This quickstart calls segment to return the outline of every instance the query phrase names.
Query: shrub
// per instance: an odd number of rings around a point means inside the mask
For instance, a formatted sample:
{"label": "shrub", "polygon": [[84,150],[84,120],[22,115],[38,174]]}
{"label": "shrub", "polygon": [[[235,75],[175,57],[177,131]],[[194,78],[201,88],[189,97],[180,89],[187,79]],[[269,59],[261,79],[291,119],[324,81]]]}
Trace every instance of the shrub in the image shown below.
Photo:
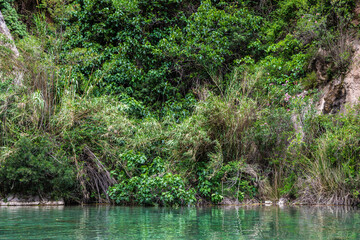
{"label": "shrub", "polygon": [[217,96],[205,89],[203,95],[207,97],[196,105],[193,115],[177,126],[171,131],[167,145],[168,149],[172,152],[171,160],[176,168],[177,172],[188,177],[191,184],[196,187],[201,197],[205,200],[214,203],[220,202],[226,194],[234,194],[242,200],[245,196],[249,198],[254,197],[256,191],[249,190],[244,186],[248,184],[249,189],[253,189],[255,181],[252,167],[244,163],[246,161],[250,163],[253,159],[253,152],[251,150],[252,143],[251,139],[247,137],[247,131],[253,126],[258,116],[257,102],[247,96],[253,83],[248,83],[242,86],[237,79],[232,79],[222,97]]}
{"label": "shrub", "polygon": [[20,21],[20,17],[13,6],[15,0],[1,0],[0,3],[0,9],[3,15],[9,29],[16,37],[23,37],[27,35],[26,26]]}
{"label": "shrub", "polygon": [[118,204],[160,205],[162,206],[177,205],[190,205],[195,203],[195,190],[186,186],[186,183],[179,175],[170,173],[165,171],[164,162],[161,158],[157,157],[151,161],[146,158],[144,154],[136,154],[131,151],[121,154],[120,158],[119,169],[113,172],[117,177],[119,183],[109,188],[109,196]]}
{"label": "shrub", "polygon": [[0,157],[0,189],[1,194],[18,194],[27,196],[35,195],[43,197],[60,198],[70,198],[76,195],[77,186],[75,170],[62,152],[56,149],[53,142],[45,137],[40,137],[31,138],[23,136],[15,143],[14,148],[2,149]]}
{"label": "shrub", "polygon": [[175,174],[167,173],[160,176],[148,176],[144,175],[132,177],[131,179],[120,182],[109,189],[109,196],[118,204],[129,204],[152,205],[170,206],[177,205],[184,206],[194,204],[196,200],[195,197],[195,190],[191,188],[189,190],[180,176]]}
{"label": "shrub", "polygon": [[346,113],[321,117],[309,117],[305,123],[314,126],[314,122],[321,126],[322,130],[318,133],[318,128],[307,128],[306,133],[310,131],[317,131],[317,133],[312,135],[313,141],[302,142],[302,148],[298,148],[298,157],[303,169],[303,177],[300,177],[297,182],[301,200],[305,202],[315,203],[338,204],[354,204],[359,202],[356,192],[359,187],[360,180],[358,158],[360,152],[359,117],[358,107],[354,109],[348,109]]}

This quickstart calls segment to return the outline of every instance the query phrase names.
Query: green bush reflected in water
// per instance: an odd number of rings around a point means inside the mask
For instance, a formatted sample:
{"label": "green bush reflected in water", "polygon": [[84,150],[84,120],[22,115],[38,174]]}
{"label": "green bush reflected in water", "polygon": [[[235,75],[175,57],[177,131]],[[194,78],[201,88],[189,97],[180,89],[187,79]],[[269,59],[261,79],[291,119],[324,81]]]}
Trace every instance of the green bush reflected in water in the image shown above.
{"label": "green bush reflected in water", "polygon": [[97,206],[91,206],[77,207],[0,207],[0,239],[360,239],[360,211],[350,207],[288,207],[284,208],[270,207],[226,207],[204,208],[160,208]]}

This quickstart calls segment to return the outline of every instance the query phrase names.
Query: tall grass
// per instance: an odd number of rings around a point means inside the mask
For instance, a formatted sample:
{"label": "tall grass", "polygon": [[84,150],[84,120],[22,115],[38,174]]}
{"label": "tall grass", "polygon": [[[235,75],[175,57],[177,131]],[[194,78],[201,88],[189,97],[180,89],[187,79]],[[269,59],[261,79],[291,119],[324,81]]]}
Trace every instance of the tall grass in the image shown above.
{"label": "tall grass", "polygon": [[[341,204],[346,205],[357,204],[359,201],[358,197],[359,177],[359,170],[358,160],[360,145],[358,105],[353,108],[348,107],[345,113],[325,116],[314,116],[306,121],[316,128],[307,128],[307,130],[312,136],[316,136],[307,143],[307,147],[299,150],[300,156],[300,162],[303,169],[302,176],[299,177],[297,186],[299,190],[299,201],[307,203],[330,204]],[[320,135],[318,129],[319,124],[323,130]],[[311,134],[311,129],[317,133]],[[319,122],[315,126],[314,122]]]}

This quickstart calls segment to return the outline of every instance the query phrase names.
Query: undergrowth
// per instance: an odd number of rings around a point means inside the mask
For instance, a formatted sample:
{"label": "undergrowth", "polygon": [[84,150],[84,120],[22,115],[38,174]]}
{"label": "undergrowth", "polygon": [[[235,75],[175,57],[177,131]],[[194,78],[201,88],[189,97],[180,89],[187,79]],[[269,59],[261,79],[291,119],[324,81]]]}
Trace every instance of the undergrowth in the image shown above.
{"label": "undergrowth", "polygon": [[[2,1],[0,9],[28,13],[27,7],[35,11],[26,21],[28,30],[24,35],[24,26],[18,22],[21,17],[14,13],[13,31],[20,54],[20,58],[13,58],[6,47],[0,49],[1,64],[0,99],[0,194],[3,198],[10,194],[31,195],[57,199],[63,198],[68,202],[113,202],[118,204],[174,206],[200,204],[217,204],[230,199],[241,202],[285,198],[304,203],[335,204],[359,204],[359,169],[358,158],[360,151],[359,106],[349,106],[341,113],[325,115],[318,113],[316,106],[317,88],[345,74],[351,60],[352,50],[348,44],[355,28],[351,23],[354,1],[277,1],[273,7],[266,8],[266,0],[260,7],[253,1],[203,1],[196,3],[185,1],[82,1],[42,0],[34,10],[32,2]],[[11,84],[20,71],[22,78],[22,85]]]}

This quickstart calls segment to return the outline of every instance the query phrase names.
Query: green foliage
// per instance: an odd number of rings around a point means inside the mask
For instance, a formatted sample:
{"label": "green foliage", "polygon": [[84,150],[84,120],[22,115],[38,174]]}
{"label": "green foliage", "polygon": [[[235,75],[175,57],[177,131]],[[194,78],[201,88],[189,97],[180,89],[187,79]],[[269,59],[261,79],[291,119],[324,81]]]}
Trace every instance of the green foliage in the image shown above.
{"label": "green foliage", "polygon": [[[8,58],[8,50],[1,49],[1,70],[4,77],[0,83],[0,138],[1,142],[0,193],[46,194],[84,202],[112,200],[119,204],[161,205],[189,205],[197,203],[219,203],[227,197],[244,201],[255,198],[299,197],[304,201],[316,202],[320,199],[345,199],[348,195],[354,203],[359,194],[359,168],[356,158],[359,153],[358,112],[356,108],[343,115],[326,116],[318,115],[313,107],[317,86],[345,74],[351,60],[351,48],[347,45],[354,1],[320,1],[300,0],[258,1],[110,0],[41,0],[35,7],[30,0],[22,5],[37,13],[25,16],[33,22],[28,25],[30,34],[26,34],[13,5],[23,14],[18,1],[0,1],[0,6],[13,33],[21,38],[16,42],[22,56],[17,59]],[[16,71],[23,71],[23,86],[10,86]]]}
{"label": "green foliage", "polygon": [[72,1],[64,0],[42,0],[38,2],[39,5],[35,6],[39,9],[43,9],[44,10],[50,15],[51,19],[59,22],[64,25],[64,20],[68,18],[71,11],[72,9],[70,4],[68,3]]}
{"label": "green foliage", "polygon": [[199,169],[197,173],[198,179],[198,183],[197,185],[198,189],[198,193],[202,195],[206,199],[216,204],[222,201],[223,197],[220,193],[220,182],[215,180],[218,180],[216,179],[211,179],[208,177],[212,175],[210,174],[212,171],[211,169],[207,169],[203,167],[199,167]]}
{"label": "green foliage", "polygon": [[187,67],[185,62],[191,62],[189,71],[193,73],[201,70],[205,71],[203,76],[205,78],[214,73],[218,74],[224,71],[223,66],[226,64],[230,64],[239,56],[245,56],[253,53],[248,45],[256,39],[258,30],[260,29],[261,21],[261,17],[255,16],[247,8],[239,8],[235,5],[225,4],[224,9],[219,9],[209,1],[203,1],[197,10],[187,21],[186,27],[182,29],[178,28],[173,28],[169,37],[161,41],[161,46],[163,47],[165,55],[178,59],[177,68],[182,68]]}
{"label": "green foliage", "polygon": [[69,161],[64,155],[65,154],[54,147],[54,143],[45,137],[30,138],[24,136],[17,141],[13,148],[6,148],[1,150],[0,169],[1,193],[7,193],[29,195],[37,195],[55,198],[69,198],[76,188],[77,185],[75,172]]}
{"label": "green foliage", "polygon": [[190,205],[195,203],[195,190],[186,186],[185,182],[179,175],[165,172],[164,162],[161,158],[157,157],[150,162],[143,154],[135,154],[132,152],[126,152],[120,155],[121,161],[120,165],[121,169],[112,173],[117,176],[119,183],[109,189],[109,196],[118,204],[129,204],[152,205],[170,206],[171,205]]}
{"label": "green foliage", "polygon": [[18,14],[13,6],[15,0],[1,0],[0,3],[0,9],[4,17],[6,23],[8,27],[12,34],[13,34],[17,37],[23,37],[27,35],[26,27],[20,20],[20,18]]}
{"label": "green foliage", "polygon": [[304,88],[308,90],[308,89],[312,89],[317,87],[319,83],[318,84],[318,80],[315,72],[314,71],[310,73],[309,73],[303,78],[301,80],[302,84],[304,87]]}
{"label": "green foliage", "polygon": [[120,181],[120,183],[115,185],[109,189],[109,196],[118,204],[125,204],[156,205],[167,206],[182,205],[191,205],[195,203],[195,191],[192,189],[187,189],[183,181],[180,176],[169,173],[162,176],[136,176],[126,181]]}
{"label": "green foliage", "polygon": [[170,63],[163,58],[157,51],[157,45],[160,39],[167,35],[170,27],[182,23],[181,14],[177,13],[180,1],[120,1],[99,0],[95,1],[74,1],[73,5],[75,10],[71,16],[67,30],[67,38],[65,49],[64,57],[65,61],[71,61],[70,56],[78,51],[86,51],[87,56],[86,61],[75,65],[75,71],[86,78],[95,71],[104,78],[100,85],[106,92],[123,93],[142,101],[152,102],[168,100],[179,91],[172,86],[173,82],[163,81],[170,76]]}
{"label": "green foliage", "polygon": [[[267,109],[262,112],[262,117],[255,123],[253,128],[250,129],[248,133],[248,137],[255,143],[261,156],[260,159],[264,159],[275,158],[283,155],[284,151],[287,147],[288,143],[288,139],[290,139],[293,134],[293,126],[291,120],[291,113],[287,109],[281,108],[276,109]],[[266,162],[261,163],[266,165]]]}
{"label": "green foliage", "polygon": [[326,202],[336,204],[351,204],[358,201],[356,195],[356,190],[359,186],[359,167],[356,159],[359,153],[359,141],[360,137],[358,134],[358,106],[352,109],[347,108],[346,113],[336,115],[318,116],[311,114],[304,115],[304,131],[305,135],[302,140],[297,138],[293,140],[289,149],[291,160],[303,168],[297,182],[297,190],[301,197],[306,202]]}

